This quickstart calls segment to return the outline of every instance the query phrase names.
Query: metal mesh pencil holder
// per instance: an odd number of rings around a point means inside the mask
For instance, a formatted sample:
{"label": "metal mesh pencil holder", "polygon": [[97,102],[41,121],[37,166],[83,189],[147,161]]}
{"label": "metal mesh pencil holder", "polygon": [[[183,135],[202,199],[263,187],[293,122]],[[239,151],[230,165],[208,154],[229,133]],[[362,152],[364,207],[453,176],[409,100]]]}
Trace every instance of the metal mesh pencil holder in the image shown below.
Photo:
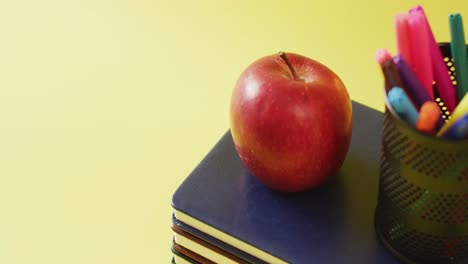
{"label": "metal mesh pencil holder", "polygon": [[[392,108],[385,94],[385,101],[386,107],[384,117],[380,171],[378,204],[375,213],[375,222],[376,232],[385,247],[405,263],[441,264],[446,263],[468,263],[468,140],[459,141],[449,140],[443,140],[420,132],[401,120]],[[453,68],[450,53],[450,46],[446,44],[439,44],[453,80]],[[445,110],[440,98],[436,98],[442,110]]]}

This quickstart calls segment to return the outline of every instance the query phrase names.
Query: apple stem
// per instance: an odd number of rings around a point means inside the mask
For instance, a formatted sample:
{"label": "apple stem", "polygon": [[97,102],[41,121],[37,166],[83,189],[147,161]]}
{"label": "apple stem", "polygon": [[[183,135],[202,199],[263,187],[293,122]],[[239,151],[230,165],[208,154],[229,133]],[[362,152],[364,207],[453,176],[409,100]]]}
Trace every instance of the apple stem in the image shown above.
{"label": "apple stem", "polygon": [[285,62],[289,69],[291,73],[293,79],[297,81],[305,81],[301,78],[300,78],[294,69],[289,61],[286,56],[286,53],[280,50],[279,55],[284,62]]}

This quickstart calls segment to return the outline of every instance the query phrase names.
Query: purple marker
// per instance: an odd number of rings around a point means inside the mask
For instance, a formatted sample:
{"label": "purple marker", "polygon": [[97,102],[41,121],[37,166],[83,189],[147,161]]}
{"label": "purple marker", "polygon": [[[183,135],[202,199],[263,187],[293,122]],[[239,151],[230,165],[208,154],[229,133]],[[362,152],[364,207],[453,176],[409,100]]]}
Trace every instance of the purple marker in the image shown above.
{"label": "purple marker", "polygon": [[[393,57],[394,64],[395,63],[400,74],[402,80],[406,87],[408,96],[410,97],[415,105],[415,107],[419,110],[424,103],[430,101],[428,102],[433,102],[432,98],[427,92],[422,84],[416,76],[414,72],[401,55],[397,55]],[[441,115],[436,125],[437,129],[441,127],[445,122]]]}
{"label": "purple marker", "polygon": [[401,55],[397,55],[393,57],[394,64],[395,63],[399,72],[403,82],[408,90],[407,92],[410,97],[415,105],[417,109],[420,109],[423,104],[428,101],[433,101],[431,97],[427,92],[422,84],[417,77],[415,73],[407,63]]}

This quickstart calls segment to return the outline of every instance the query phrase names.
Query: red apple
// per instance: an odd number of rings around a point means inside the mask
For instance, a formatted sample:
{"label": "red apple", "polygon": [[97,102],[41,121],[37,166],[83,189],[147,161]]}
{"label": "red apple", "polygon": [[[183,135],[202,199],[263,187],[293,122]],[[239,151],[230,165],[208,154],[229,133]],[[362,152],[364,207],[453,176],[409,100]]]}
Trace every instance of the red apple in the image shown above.
{"label": "red apple", "polygon": [[339,170],[345,158],[350,144],[352,125],[352,107],[348,93],[342,81],[334,72],[319,62],[297,54],[281,52],[277,54],[260,58],[245,69],[237,82],[231,98],[230,113],[231,131],[237,152],[242,161],[254,176],[271,188],[278,191],[289,192],[303,191],[322,184]]}

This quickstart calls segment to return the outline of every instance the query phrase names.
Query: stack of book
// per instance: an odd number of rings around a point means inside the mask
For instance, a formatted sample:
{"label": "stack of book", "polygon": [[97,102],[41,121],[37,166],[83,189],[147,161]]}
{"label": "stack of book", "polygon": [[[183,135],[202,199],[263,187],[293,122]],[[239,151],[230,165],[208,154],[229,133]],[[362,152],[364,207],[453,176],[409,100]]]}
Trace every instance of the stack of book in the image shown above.
{"label": "stack of book", "polygon": [[228,131],[174,193],[172,200],[174,211],[172,222],[174,234],[171,248],[174,254],[173,262],[178,263],[387,263],[400,263],[380,243],[374,231],[374,212],[377,204],[381,134],[383,114],[353,101],[353,132],[351,145],[345,162],[337,175],[324,185],[306,192],[296,193],[281,193],[270,190],[253,176],[241,162],[235,150],[230,132]]}

